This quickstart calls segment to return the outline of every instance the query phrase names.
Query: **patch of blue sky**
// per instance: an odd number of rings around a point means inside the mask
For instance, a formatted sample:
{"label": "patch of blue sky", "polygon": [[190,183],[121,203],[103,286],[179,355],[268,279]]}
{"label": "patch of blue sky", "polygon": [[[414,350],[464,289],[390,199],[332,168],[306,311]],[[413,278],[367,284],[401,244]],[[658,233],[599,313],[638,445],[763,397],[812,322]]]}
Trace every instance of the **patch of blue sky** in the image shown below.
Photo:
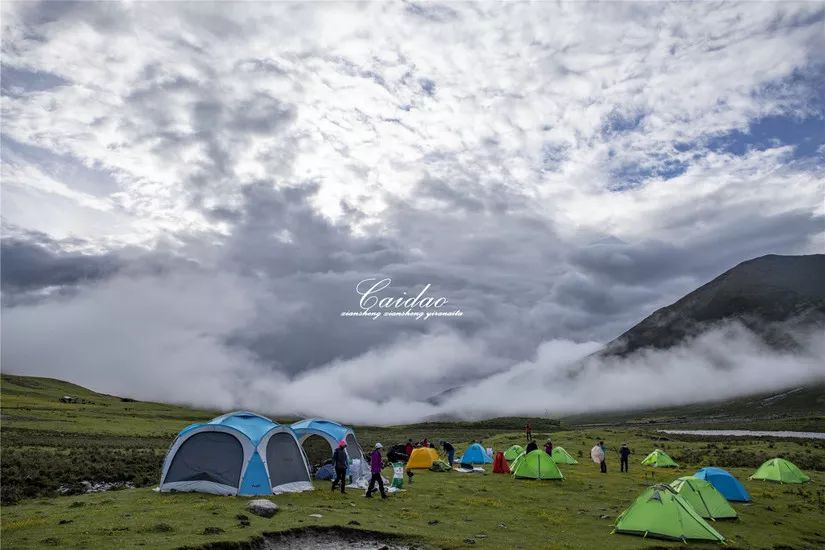
{"label": "patch of blue sky", "polygon": [[59,86],[68,84],[69,82],[61,77],[47,72],[33,71],[27,69],[15,67],[3,63],[0,67],[0,82],[2,82],[2,93],[13,96],[23,93],[28,93],[48,90]]}
{"label": "patch of blue sky", "polygon": [[562,163],[568,158],[569,152],[569,146],[545,142],[542,148],[542,171],[547,172],[552,172],[558,170]]}
{"label": "patch of blue sky", "polygon": [[759,151],[778,147],[791,146],[791,157],[795,160],[822,157],[821,149],[825,144],[825,119],[820,116],[809,116],[802,118],[786,115],[771,115],[752,121],[746,131],[737,129],[711,138],[705,143],[705,147],[711,151],[741,156],[755,150]]}
{"label": "patch of blue sky", "polygon": [[634,131],[640,128],[645,117],[644,113],[640,112],[636,112],[624,113],[614,110],[606,117],[602,125],[602,136],[607,137],[620,133]]}
{"label": "patch of blue sky", "polygon": [[109,195],[120,190],[120,185],[112,174],[102,166],[88,166],[76,157],[66,154],[59,154],[44,148],[19,142],[7,135],[1,135],[0,140],[0,145],[6,156],[35,166],[50,178],[63,183],[75,190],[100,197]]}
{"label": "patch of blue sky", "polygon": [[687,170],[689,165],[687,161],[662,154],[657,154],[650,157],[642,163],[630,163],[620,164],[609,170],[609,182],[608,189],[612,191],[619,191],[635,187],[652,178],[668,180],[680,176]]}

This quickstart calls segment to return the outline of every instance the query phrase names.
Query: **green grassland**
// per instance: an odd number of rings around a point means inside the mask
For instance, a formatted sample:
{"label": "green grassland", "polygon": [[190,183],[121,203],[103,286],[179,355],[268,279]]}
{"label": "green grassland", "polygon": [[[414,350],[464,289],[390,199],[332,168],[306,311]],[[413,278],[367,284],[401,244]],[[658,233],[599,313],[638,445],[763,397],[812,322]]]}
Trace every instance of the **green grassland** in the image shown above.
{"label": "green grassland", "polygon": [[[4,505],[0,514],[0,532],[3,548],[41,548],[49,546],[72,548],[176,548],[187,546],[240,547],[263,534],[310,527],[336,526],[400,536],[415,545],[444,548],[478,547],[499,548],[632,548],[677,547],[681,544],[610,533],[616,517],[647,485],[690,474],[703,465],[725,466],[744,482],[755,502],[735,505],[741,519],[714,523],[732,548],[825,548],[825,441],[671,436],[664,437],[648,426],[570,427],[548,420],[530,419],[539,438],[550,436],[582,463],[561,466],[565,481],[514,480],[510,475],[419,472],[412,484],[386,501],[364,498],[355,490],[344,496],[329,491],[327,482],[316,482],[316,492],[272,497],[281,509],[271,520],[255,516],[244,510],[249,498],[155,493],[162,458],[175,433],[189,423],[210,419],[218,413],[162,404],[125,401],[55,380],[2,376],[2,488]],[[400,427],[356,429],[362,444],[402,442],[409,437],[449,438],[461,449],[472,439],[480,439],[498,450],[524,441],[519,429],[528,419],[516,418],[477,422],[432,423]],[[778,455],[794,461],[812,477],[812,483],[797,487],[746,480],[763,460]],[[138,488],[101,493],[54,496],[57,486],[72,486],[80,481],[132,481]],[[680,463],[680,469],[658,470],[638,465],[645,454],[658,446]],[[602,475],[587,456],[596,438],[604,438],[608,446],[608,474]],[[616,447],[626,441],[634,451],[630,474],[619,474]],[[62,395],[72,395],[86,402],[60,403]],[[694,548],[717,546],[689,543]]]}

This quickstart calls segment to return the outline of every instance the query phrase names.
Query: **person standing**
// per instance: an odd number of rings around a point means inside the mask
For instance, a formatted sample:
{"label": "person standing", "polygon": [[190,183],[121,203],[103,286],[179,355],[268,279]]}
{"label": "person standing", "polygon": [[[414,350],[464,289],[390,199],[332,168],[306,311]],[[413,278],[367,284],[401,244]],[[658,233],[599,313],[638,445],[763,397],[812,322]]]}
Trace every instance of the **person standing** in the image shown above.
{"label": "person standing", "polygon": [[332,461],[335,472],[335,477],[332,483],[332,488],[333,492],[340,481],[341,493],[345,494],[346,474],[348,466],[348,456],[346,450],[346,444],[345,440],[341,440],[333,455]]}
{"label": "person standing", "polygon": [[375,445],[373,450],[370,455],[371,477],[365,497],[371,498],[377,482],[382,499],[386,499],[387,497],[381,475],[381,471],[383,467],[383,461],[381,451],[383,447],[381,443],[377,442]]}
{"label": "person standing", "polygon": [[547,454],[552,457],[553,447],[553,445],[551,439],[547,439],[547,440],[544,446],[544,449]]}
{"label": "person standing", "polygon": [[454,462],[454,458],[455,450],[453,446],[447,441],[441,440],[441,445],[444,451],[447,455],[449,465],[452,467]]}
{"label": "person standing", "polygon": [[627,473],[628,471],[629,456],[631,453],[631,451],[626,443],[622,443],[621,447],[619,451],[620,457],[620,466],[621,472]]}
{"label": "person standing", "polygon": [[411,437],[407,442],[405,446],[405,452],[407,455],[408,460],[413,451],[414,447]]}
{"label": "person standing", "polygon": [[525,449],[525,454],[528,454],[533,451],[538,449],[538,445],[537,445],[536,441],[531,439],[529,443],[527,445]]}
{"label": "person standing", "polygon": [[531,425],[527,423],[524,428],[525,430],[526,438],[527,442],[532,441],[532,429]]}
{"label": "person standing", "polygon": [[603,441],[599,441],[591,450],[591,458],[593,462],[599,464],[601,473],[606,473],[605,455]]}

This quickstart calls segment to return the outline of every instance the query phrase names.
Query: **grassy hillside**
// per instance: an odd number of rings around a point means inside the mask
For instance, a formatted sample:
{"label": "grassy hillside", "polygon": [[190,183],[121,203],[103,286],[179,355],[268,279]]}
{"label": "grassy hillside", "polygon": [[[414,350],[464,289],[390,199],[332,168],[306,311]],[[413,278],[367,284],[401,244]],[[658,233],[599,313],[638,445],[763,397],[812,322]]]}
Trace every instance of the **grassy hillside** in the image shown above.
{"label": "grassy hillside", "polygon": [[[409,488],[386,502],[365,500],[356,490],[343,497],[320,481],[312,493],[272,497],[282,510],[272,519],[259,518],[244,511],[249,499],[193,494],[156,494],[150,489],[157,484],[161,461],[175,433],[185,425],[213,417],[218,413],[152,403],[134,403],[54,380],[3,375],[2,380],[2,510],[0,528],[4,548],[22,549],[55,546],[70,548],[194,547],[223,542],[230,549],[268,533],[335,525],[378,534],[379,541],[396,534],[412,544],[443,548],[479,547],[586,548],[609,545],[618,549],[679,547],[672,543],[610,533],[616,517],[647,485],[692,473],[698,467],[711,464],[730,468],[742,481],[767,458],[783,455],[808,472],[814,482],[800,488],[745,481],[756,501],[751,505],[735,505],[742,520],[714,524],[734,548],[818,548],[825,544],[825,441],[664,436],[645,426],[565,427],[544,419],[506,418],[477,422],[431,423],[383,428],[356,428],[363,445],[379,440],[387,444],[411,438],[449,438],[461,450],[471,439],[483,439],[485,444],[501,450],[523,439],[520,429],[529,420],[539,438],[551,437],[581,461],[580,465],[562,467],[565,482],[516,481],[507,475],[421,472]],[[638,462],[655,447],[663,448],[681,464],[681,469],[664,471],[641,467]],[[80,495],[82,481],[130,481],[139,488]],[[588,458],[589,449],[597,438],[606,439],[610,472],[602,476]],[[626,440],[634,451],[630,474],[618,474],[615,449]],[[53,497],[59,485],[79,494]],[[60,403],[64,394],[79,398],[77,403]]]}
{"label": "grassy hillside", "polygon": [[[2,374],[0,378],[0,403],[2,446],[2,504],[10,504],[25,498],[56,495],[60,489],[70,494],[82,491],[81,481],[97,481],[134,484],[140,488],[157,484],[163,458],[175,435],[188,424],[206,421],[222,413],[180,406],[131,400],[95,392],[74,384],[54,379]],[[426,423],[417,425],[379,428],[371,427],[356,427],[359,438],[365,444],[377,441],[402,442],[412,437],[416,441],[425,437],[455,441],[483,440],[495,434],[517,430],[529,421],[536,430],[554,428],[559,424],[543,419],[505,418],[474,422]],[[293,422],[292,418],[276,418],[280,422]],[[63,397],[69,397],[71,402],[62,402]]]}
{"label": "grassy hillside", "polygon": [[720,402],[704,403],[642,410],[576,415],[563,418],[565,423],[576,425],[642,425],[652,428],[684,428],[776,430],[815,431],[825,432],[825,383],[802,387],[790,388],[786,390],[742,397]]}
{"label": "grassy hillside", "polygon": [[[598,431],[566,431],[553,434],[553,438],[581,460],[581,464],[561,467],[566,479],[560,482],[516,480],[507,475],[420,472],[406,492],[395,495],[388,501],[366,500],[355,490],[344,496],[329,491],[327,483],[317,482],[314,493],[272,497],[282,510],[271,520],[250,515],[244,508],[249,499],[193,494],[157,494],[146,488],[96,494],[32,500],[3,509],[1,528],[5,548],[40,548],[46,545],[74,548],[126,547],[175,548],[221,542],[240,543],[269,532],[318,526],[341,526],[406,537],[411,543],[441,548],[485,547],[490,548],[563,548],[586,549],[607,545],[617,549],[679,547],[679,544],[610,533],[616,516],[649,484],[692,473],[710,452],[715,460],[738,455],[754,458],[779,454],[800,458],[809,455],[823,461],[825,448],[817,443],[744,441],[711,443],[719,452],[707,450],[708,443],[674,440],[653,442],[647,432],[606,429]],[[751,505],[735,504],[741,520],[718,522],[714,526],[727,537],[729,546],[736,548],[813,548],[825,546],[825,496],[822,488],[825,472],[808,470],[815,483],[799,487],[744,481],[756,501]],[[595,437],[603,437],[613,446],[626,439],[635,450],[630,474],[616,473],[616,457],[610,453],[608,475],[599,474],[595,465],[586,460],[587,452]],[[654,470],[637,464],[654,445],[664,448],[683,465],[677,470]],[[518,434],[493,436],[488,443],[499,449],[521,440]],[[745,480],[754,468],[730,467],[739,478]],[[719,546],[691,543],[690,548],[715,548]],[[242,526],[243,515],[251,525]]]}

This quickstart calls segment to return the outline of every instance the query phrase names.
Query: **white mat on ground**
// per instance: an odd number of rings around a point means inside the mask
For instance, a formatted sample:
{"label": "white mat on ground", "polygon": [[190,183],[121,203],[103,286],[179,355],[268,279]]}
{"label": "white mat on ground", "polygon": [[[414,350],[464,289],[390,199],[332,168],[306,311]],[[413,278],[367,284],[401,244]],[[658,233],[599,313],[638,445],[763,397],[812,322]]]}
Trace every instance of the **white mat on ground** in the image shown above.
{"label": "white mat on ground", "polygon": [[472,470],[464,469],[457,467],[453,467],[453,471],[464,473],[486,473],[484,469],[481,467],[473,467]]}

